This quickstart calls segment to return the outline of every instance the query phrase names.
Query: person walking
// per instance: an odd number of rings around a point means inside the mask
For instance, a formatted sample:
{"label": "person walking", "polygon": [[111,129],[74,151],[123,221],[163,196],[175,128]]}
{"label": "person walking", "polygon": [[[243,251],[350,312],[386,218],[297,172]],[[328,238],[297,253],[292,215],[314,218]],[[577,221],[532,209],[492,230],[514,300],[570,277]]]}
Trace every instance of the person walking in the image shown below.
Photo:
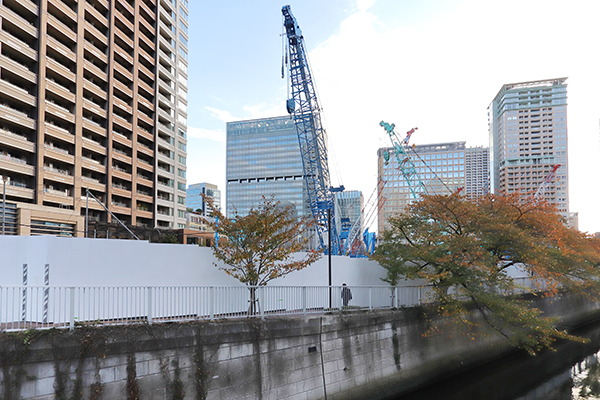
{"label": "person walking", "polygon": [[352,294],[350,288],[349,289],[344,282],[342,286],[341,297],[343,302],[343,306],[346,307],[348,306],[349,302],[352,298]]}

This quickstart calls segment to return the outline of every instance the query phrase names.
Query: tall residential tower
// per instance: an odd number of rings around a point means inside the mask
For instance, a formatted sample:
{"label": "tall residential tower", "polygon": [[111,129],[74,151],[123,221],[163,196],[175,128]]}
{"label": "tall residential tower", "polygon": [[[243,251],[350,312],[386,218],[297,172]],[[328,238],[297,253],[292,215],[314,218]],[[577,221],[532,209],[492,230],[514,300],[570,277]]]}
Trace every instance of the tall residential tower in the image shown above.
{"label": "tall residential tower", "polygon": [[[57,226],[56,233],[83,236],[86,188],[123,222],[132,225],[176,228],[185,226],[188,11],[188,0],[1,0],[0,9],[0,175],[10,178],[7,187],[7,201],[16,207],[19,234],[52,233]],[[90,220],[109,221],[113,218],[95,201],[88,202]]]}
{"label": "tall residential tower", "polygon": [[560,164],[554,179],[545,192],[545,198],[550,204],[555,204],[563,217],[569,218],[567,123],[567,89],[566,78],[560,78],[503,85],[488,108],[489,138],[490,146],[492,189],[502,193],[520,192],[524,195],[533,195],[556,164]]}

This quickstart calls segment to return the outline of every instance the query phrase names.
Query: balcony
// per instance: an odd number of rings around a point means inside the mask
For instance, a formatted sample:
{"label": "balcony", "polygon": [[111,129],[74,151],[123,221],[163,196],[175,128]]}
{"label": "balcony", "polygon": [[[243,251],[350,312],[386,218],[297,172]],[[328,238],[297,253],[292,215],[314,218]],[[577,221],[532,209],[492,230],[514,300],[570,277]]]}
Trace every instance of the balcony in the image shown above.
{"label": "balcony", "polygon": [[114,113],[113,114],[113,124],[117,124],[124,128],[128,131],[133,131],[132,124],[120,116]]}
{"label": "balcony", "polygon": [[59,139],[69,143],[74,144],[75,142],[75,137],[70,131],[66,129],[46,121],[45,124],[45,134]]}
{"label": "balcony", "polygon": [[[93,7],[93,5],[88,2],[85,2],[85,8],[86,12],[89,12],[98,22],[104,26],[104,28],[108,29],[108,21],[97,9]],[[109,7],[106,1],[102,0],[95,0],[100,3],[104,4],[106,9],[110,8]]]}
{"label": "balcony", "polygon": [[35,144],[27,139],[26,137],[19,134],[13,132],[5,128],[0,127],[0,141],[4,144],[13,148],[26,151],[31,153],[35,152]]}
{"label": "balcony", "polygon": [[68,68],[61,63],[50,57],[46,57],[46,63],[47,67],[54,71],[56,73],[69,80],[73,83],[76,83],[76,75]]}
{"label": "balcony", "polygon": [[112,183],[112,193],[119,196],[127,198],[131,198],[132,193],[130,189],[123,185]]}
{"label": "balcony", "polygon": [[58,189],[54,189],[50,187],[44,187],[43,190],[44,197],[44,201],[50,202],[72,206],[74,205],[74,198],[72,197],[69,189],[60,190]]}
{"label": "balcony", "polygon": [[0,53],[0,69],[6,69],[34,84],[37,84],[37,74],[33,72],[26,66]]}
{"label": "balcony", "polygon": [[[25,32],[26,32],[33,38],[38,39],[38,30],[35,26],[25,19],[18,14],[14,12],[7,7],[2,6],[4,7],[0,7],[0,18],[9,20]],[[32,4],[36,9],[37,10],[36,6]],[[36,15],[38,14],[36,10]]]}
{"label": "balcony", "polygon": [[102,99],[105,100],[107,99],[107,95],[106,91],[92,82],[86,79],[84,79],[83,83],[83,87],[96,95]]}
{"label": "balcony", "polygon": [[91,43],[87,41],[84,41],[84,49],[91,53],[101,61],[107,64],[108,64],[108,56],[102,52],[101,51],[101,50],[96,47]]}
{"label": "balcony", "polygon": [[106,166],[101,163],[98,161],[91,158],[83,157],[82,155],[82,166],[87,169],[93,171],[103,174],[106,174]]}
{"label": "balcony", "polygon": [[72,103],[76,103],[76,98],[75,94],[63,86],[52,79],[47,77],[46,82],[46,88],[47,90]]}
{"label": "balcony", "polygon": [[58,0],[49,0],[50,5],[51,4],[59,10],[63,15],[71,20],[70,23],[77,24],[77,16],[75,12],[64,4],[62,1]]}
{"label": "balcony", "polygon": [[10,172],[20,173],[24,175],[33,176],[35,171],[34,170],[34,166],[28,164],[26,160],[12,154],[4,151],[0,151],[0,161],[2,164],[2,168]]}
{"label": "balcony", "polygon": [[99,143],[95,141],[84,136],[82,144],[84,149],[87,149],[92,151],[98,154],[105,155],[107,151],[105,147]]}
{"label": "balcony", "polygon": [[4,95],[9,96],[33,107],[37,105],[35,97],[29,94],[27,90],[21,87],[2,79],[0,79],[0,92]]}
{"label": "balcony", "polygon": [[59,118],[64,121],[68,122],[75,125],[75,116],[67,109],[59,105],[48,100],[46,100],[46,111]]}
{"label": "balcony", "polygon": [[147,175],[143,175],[138,173],[137,175],[137,179],[138,183],[148,187],[153,187],[154,185],[153,181],[151,176]]}
{"label": "balcony", "polygon": [[63,172],[58,172],[60,169],[44,166],[43,171],[44,171],[43,176],[44,179],[50,180],[55,182],[59,182],[68,185],[74,185],[74,177],[68,174],[64,174]]}
{"label": "balcony", "polygon": [[113,148],[113,151],[112,158],[116,160],[120,161],[129,165],[132,165],[132,158],[126,154],[126,153],[115,148]]}
{"label": "balcony", "polygon": [[100,118],[102,119],[106,119],[107,117],[107,111],[92,101],[91,101],[84,97],[83,102],[83,106],[86,110],[91,112],[95,114]]}
{"label": "balcony", "polygon": [[115,31],[118,37],[122,40],[132,49],[134,49],[135,48],[133,40],[124,32],[118,27],[116,27]]}
{"label": "balcony", "polygon": [[87,189],[95,190],[101,192],[105,192],[106,190],[106,185],[97,179],[89,177],[83,176],[81,178],[82,182],[81,186],[84,188],[89,188]]}
{"label": "balcony", "polygon": [[33,62],[37,62],[37,51],[29,46],[28,44],[22,41],[18,38],[12,35],[7,32],[0,30],[0,40],[3,44],[11,47],[22,54],[28,57]]}
{"label": "balcony", "polygon": [[35,129],[35,122],[33,119],[29,118],[28,114],[4,104],[0,104],[0,119],[3,119],[11,121],[16,124],[31,129]]}
{"label": "balcony", "polygon": [[112,166],[112,175],[115,177],[122,179],[126,181],[131,181],[132,179],[131,173],[130,173],[126,170],[117,166]]}
{"label": "balcony", "polygon": [[34,190],[29,188],[23,183],[15,182],[11,180],[6,187],[6,196],[17,197],[21,199],[32,200],[34,199]]}
{"label": "balcony", "polygon": [[51,26],[58,31],[62,35],[66,38],[71,41],[74,46],[77,42],[77,35],[72,28],[66,25],[52,14],[48,13],[47,15],[48,25]]}
{"label": "balcony", "polygon": [[74,156],[69,154],[67,150],[60,148],[56,147],[52,145],[45,144],[44,147],[46,154],[53,159],[69,164],[74,165],[75,161]]}
{"label": "balcony", "polygon": [[90,61],[84,59],[84,67],[87,71],[91,73],[101,80],[102,82],[106,82],[107,80],[107,73]]}

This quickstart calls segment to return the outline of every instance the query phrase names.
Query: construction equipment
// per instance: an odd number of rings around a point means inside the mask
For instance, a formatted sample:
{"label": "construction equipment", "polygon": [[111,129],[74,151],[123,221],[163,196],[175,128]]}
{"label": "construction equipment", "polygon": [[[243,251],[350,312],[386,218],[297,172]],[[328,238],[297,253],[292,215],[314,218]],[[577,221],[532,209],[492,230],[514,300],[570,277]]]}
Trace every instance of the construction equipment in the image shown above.
{"label": "construction equipment", "polygon": [[533,201],[535,202],[539,202],[544,196],[546,190],[550,184],[554,177],[557,171],[561,166],[561,164],[556,164],[553,168],[551,172],[546,176],[544,180],[540,186],[537,190],[533,197]]}
{"label": "construction equipment", "polygon": [[[304,45],[304,39],[299,26],[291,11],[290,6],[286,5],[282,9],[287,40],[285,63],[287,63],[291,90],[291,95],[286,104],[287,110],[293,119],[297,130],[303,166],[305,185],[312,214],[316,222],[316,229],[321,249],[329,249],[330,254],[340,254],[341,244],[334,221],[334,191],[343,191],[343,186],[339,188],[332,188],[330,182],[326,137],[326,133],[322,125],[320,109]],[[327,244],[327,238],[331,244],[331,249]]]}
{"label": "construction equipment", "polygon": [[407,136],[401,141],[394,129],[396,124],[391,124],[381,121],[380,124],[386,131],[390,139],[398,162],[399,168],[407,184],[412,195],[413,199],[417,199],[419,193],[427,193],[426,187],[421,180],[413,162],[406,149],[408,146],[409,139],[417,128],[414,128],[407,132]]}

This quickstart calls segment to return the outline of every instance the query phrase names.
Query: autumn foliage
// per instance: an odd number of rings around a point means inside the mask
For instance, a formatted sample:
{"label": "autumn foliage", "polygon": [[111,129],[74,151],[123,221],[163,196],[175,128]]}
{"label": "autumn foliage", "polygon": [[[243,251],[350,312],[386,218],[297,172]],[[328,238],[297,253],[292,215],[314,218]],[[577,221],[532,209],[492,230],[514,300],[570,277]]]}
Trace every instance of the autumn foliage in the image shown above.
{"label": "autumn foliage", "polygon": [[[465,326],[472,335],[476,332],[478,324],[466,316],[474,308],[488,325],[517,345],[532,353],[544,348],[550,348],[556,339],[579,339],[555,328],[557,320],[543,316],[541,311],[531,306],[526,296],[512,295],[527,290],[536,295],[553,296],[563,290],[594,298],[600,297],[600,240],[567,227],[555,208],[543,202],[525,200],[519,195],[486,195],[472,200],[455,194],[425,196],[411,205],[409,210],[390,219],[392,228],[385,232],[373,258],[388,270],[385,282],[395,285],[399,279],[420,279],[431,286],[431,300],[438,314]],[[514,276],[529,277],[532,284],[526,288]]]}
{"label": "autumn foliage", "polygon": [[285,207],[272,198],[263,198],[262,202],[250,210],[249,214],[241,216],[235,213],[232,218],[227,218],[209,203],[216,221],[210,220],[205,221],[225,240],[213,245],[214,256],[227,265],[221,268],[225,272],[248,286],[260,286],[265,285],[270,281],[284,276],[291,272],[305,268],[320,258],[321,254],[317,252],[308,252],[301,258],[295,253],[305,249],[309,237],[305,234],[310,227],[310,220],[298,218],[291,206]]}

